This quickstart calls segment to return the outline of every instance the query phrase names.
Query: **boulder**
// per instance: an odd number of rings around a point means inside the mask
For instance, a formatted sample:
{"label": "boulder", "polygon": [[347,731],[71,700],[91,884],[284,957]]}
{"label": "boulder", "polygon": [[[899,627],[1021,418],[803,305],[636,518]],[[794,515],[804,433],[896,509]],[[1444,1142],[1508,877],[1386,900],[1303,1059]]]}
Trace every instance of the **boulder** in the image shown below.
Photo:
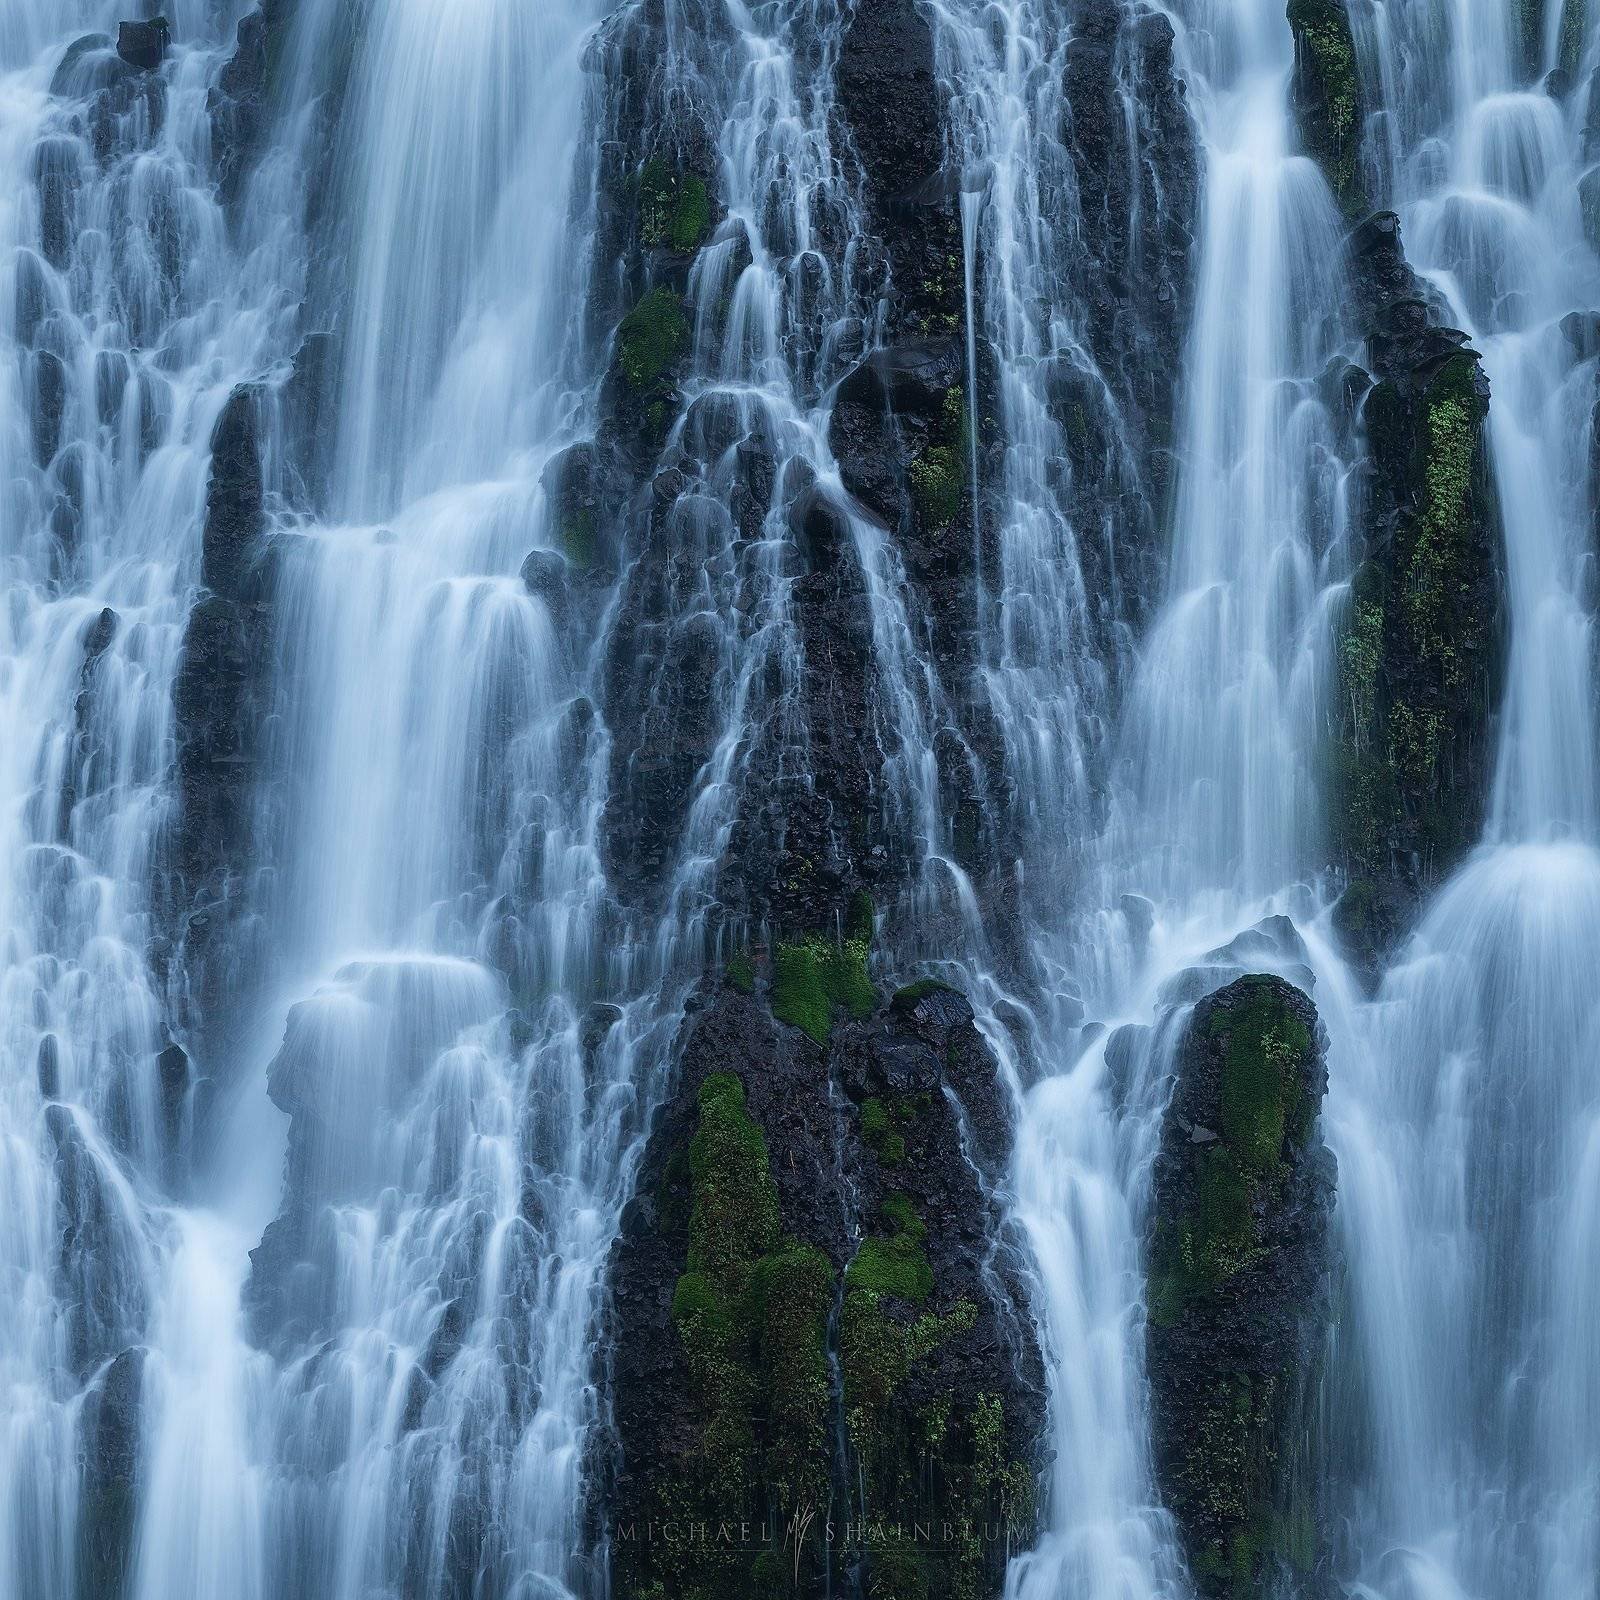
{"label": "boulder", "polygon": [[129,65],[142,71],[153,72],[161,67],[170,44],[170,28],[165,19],[158,17],[149,21],[123,21],[119,23],[116,49],[120,58]]}

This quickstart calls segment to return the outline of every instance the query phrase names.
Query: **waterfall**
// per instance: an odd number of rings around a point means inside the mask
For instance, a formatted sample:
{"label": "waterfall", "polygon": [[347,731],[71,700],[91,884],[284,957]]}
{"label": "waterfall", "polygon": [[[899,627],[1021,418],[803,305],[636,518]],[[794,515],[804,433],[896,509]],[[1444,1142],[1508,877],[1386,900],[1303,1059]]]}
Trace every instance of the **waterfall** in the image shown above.
{"label": "waterfall", "polygon": [[[676,1116],[684,1040],[720,992],[754,996],[777,1029],[776,956],[868,944],[858,1022],[920,1003],[907,978],[937,972],[968,995],[1013,1117],[1009,1155],[969,1181],[1006,1214],[985,1271],[1026,1280],[1049,1392],[1038,1539],[1008,1553],[1006,1600],[1187,1600],[1201,1589],[1159,1485],[1147,1354],[1146,1251],[1163,1117],[1192,1007],[1244,972],[1270,972],[1312,992],[1327,1036],[1342,1275],[1318,1417],[1337,1582],[1362,1600],[1578,1600],[1600,1572],[1600,1009],[1600,751],[1594,659],[1600,28],[1583,2],[1349,0],[1361,108],[1360,209],[1392,208],[1431,307],[1481,355],[1508,646],[1482,830],[1372,973],[1342,943],[1333,743],[1378,422],[1347,379],[1364,357],[1349,206],[1297,126],[1295,32],[1279,0],[184,0],[130,21],[106,0],[0,1],[0,1594],[75,1600],[618,1600],[606,1498],[619,1467],[607,1369],[617,1238],[657,1217],[650,1140]],[[916,185],[890,186],[861,101],[887,73],[862,38],[887,16],[932,44]],[[837,1336],[850,1261],[825,1253],[830,1515],[870,1504]],[[851,1044],[797,1059],[838,1126],[866,1125]],[[851,1253],[877,1238],[842,1146],[829,1149]],[[974,1328],[970,1305],[887,1329],[909,1349]],[[820,1567],[848,1600],[879,1580],[830,1554]],[[903,80],[872,114],[916,122]]]}
{"label": "waterfall", "polygon": [[1585,83],[1594,63],[1595,33],[1541,35],[1529,64],[1497,7],[1459,6],[1441,27],[1423,28],[1402,9],[1378,5],[1357,11],[1361,71],[1384,129],[1373,181],[1401,214],[1413,257],[1481,351],[1493,390],[1489,436],[1505,542],[1512,646],[1490,816],[1483,845],[1440,894],[1370,1008],[1357,1008],[1330,1104],[1355,1314],[1345,1376],[1361,1481],[1351,1538],[1366,1592],[1389,1597],[1571,1595],[1592,1587],[1600,1536],[1595,1510],[1594,1391],[1579,1370],[1592,1360],[1596,1007],[1585,969],[1598,931],[1592,630],[1585,593],[1592,484],[1587,439],[1594,356],[1572,331],[1592,315],[1600,280],[1577,197],[1586,162],[1583,93],[1544,78],[1559,68]]}

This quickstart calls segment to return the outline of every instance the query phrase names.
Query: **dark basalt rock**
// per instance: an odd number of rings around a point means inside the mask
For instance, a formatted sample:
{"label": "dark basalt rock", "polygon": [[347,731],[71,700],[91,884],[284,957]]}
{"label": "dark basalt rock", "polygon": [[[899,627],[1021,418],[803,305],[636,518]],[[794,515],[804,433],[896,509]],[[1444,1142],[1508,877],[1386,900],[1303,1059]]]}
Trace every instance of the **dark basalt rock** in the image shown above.
{"label": "dark basalt rock", "polygon": [[43,350],[33,355],[33,375],[32,438],[35,460],[41,468],[49,467],[60,446],[61,431],[66,399],[66,376],[64,364],[53,351]]}
{"label": "dark basalt rock", "polygon": [[520,576],[529,593],[543,602],[558,627],[565,621],[569,598],[567,583],[567,562],[553,550],[532,550],[525,559],[520,570]]}
{"label": "dark basalt rock", "polygon": [[[74,1109],[57,1101],[45,1107],[45,1127],[53,1153],[60,1231],[54,1268],[57,1297],[65,1309],[66,1353],[73,1371],[85,1378],[140,1335],[148,1308],[140,1246],[114,1181],[108,1177],[96,1152],[84,1136]],[[114,1103],[105,1121],[113,1128],[126,1122],[122,1106]],[[127,1085],[110,1085],[110,1097],[116,1102],[125,1092]],[[41,1077],[54,1070],[41,1059]]]}
{"label": "dark basalt rock", "polygon": [[1328,1594],[1325,1526],[1311,1440],[1312,1396],[1331,1318],[1333,1162],[1317,1130],[1326,1081],[1324,1047],[1315,1008],[1305,994],[1275,976],[1243,977],[1197,1004],[1177,1048],[1174,1089],[1164,1119],[1153,1179],[1147,1338],[1155,1466],[1162,1497],[1177,1523],[1194,1580],[1202,1596],[1240,1600]]}
{"label": "dark basalt rock", "polygon": [[123,1350],[109,1364],[85,1400],[80,1418],[81,1460],[77,1594],[80,1600],[100,1600],[122,1593],[130,1571],[137,1512],[137,1491],[142,1443],[141,1412],[146,1351],[136,1347]]}
{"label": "dark basalt rock", "polygon": [[1341,655],[1340,727],[1333,751],[1334,835],[1350,882],[1336,916],[1353,957],[1370,971],[1408,926],[1420,897],[1454,867],[1480,836],[1495,746],[1495,721],[1507,649],[1502,538],[1484,431],[1490,392],[1479,358],[1406,263],[1395,215],[1381,212],[1353,231],[1350,249],[1352,283],[1375,383],[1361,396],[1359,418],[1367,455],[1365,507],[1366,558],[1355,574]]}
{"label": "dark basalt rock", "polygon": [[61,830],[70,837],[70,822],[72,811],[80,800],[98,791],[101,786],[95,767],[96,751],[92,735],[93,716],[97,691],[100,662],[115,637],[120,622],[116,612],[108,606],[100,611],[84,636],[84,653],[74,705],[74,755],[64,779],[60,802]]}
{"label": "dark basalt rock", "polygon": [[964,280],[958,181],[945,171],[945,106],[935,72],[934,43],[929,23],[914,0],[877,0],[855,8],[841,46],[837,69],[838,114],[861,161],[867,197],[869,232],[887,262],[890,337],[957,330],[963,319]]}
{"label": "dark basalt rock", "polygon": [[146,22],[124,21],[119,24],[116,48],[118,56],[129,65],[142,71],[151,72],[158,70],[164,61],[170,42],[170,28],[165,19],[158,17]]}
{"label": "dark basalt rock", "polygon": [[1163,525],[1172,479],[1171,435],[1191,303],[1202,164],[1197,134],[1174,59],[1172,26],[1165,16],[1109,0],[1075,0],[1063,71],[1065,120],[1061,138],[1072,163],[1081,228],[1068,264],[1070,298],[1084,319],[1092,366],[1060,359],[1051,374],[1051,412],[1060,422],[1071,471],[1070,505],[1096,609],[1102,659],[1115,663],[1126,650],[1126,630],[1139,628],[1151,596],[1159,594],[1166,543]]}
{"label": "dark basalt rock", "polygon": [[288,22],[284,0],[265,0],[238,22],[236,47],[207,98],[207,109],[211,124],[213,157],[223,197],[230,202],[237,199],[245,175],[258,150],[268,115],[270,65]]}
{"label": "dark basalt rock", "polygon": [[1345,0],[1289,0],[1286,13],[1294,36],[1295,56],[1290,98],[1299,124],[1303,148],[1319,163],[1337,202],[1349,217],[1359,216],[1366,208],[1358,167],[1365,113],[1351,25]]}
{"label": "dark basalt rock", "polygon": [[115,43],[108,34],[89,34],[76,39],[64,53],[51,80],[50,93],[58,97],[75,97],[82,93],[86,75],[94,68],[92,58],[103,58],[115,63],[118,76],[126,73],[127,67],[115,53]]}
{"label": "dark basalt rock", "polygon": [[214,1002],[228,978],[219,964],[242,958],[228,940],[225,907],[235,898],[240,874],[262,866],[252,822],[272,654],[272,569],[265,557],[265,503],[259,437],[260,395],[245,385],[230,396],[214,432],[212,466],[202,540],[202,573],[207,589],[190,613],[173,693],[177,752],[178,804],[172,839],[168,918],[171,934],[186,947],[189,1003],[198,1006],[201,1017],[220,1021]]}
{"label": "dark basalt rock", "polygon": [[[614,1594],[689,1594],[734,1600],[782,1582],[795,1593],[999,1594],[1007,1550],[1033,1537],[1033,1493],[1044,1419],[1042,1366],[1018,1289],[1004,1263],[986,1272],[998,1218],[975,1173],[949,1093],[959,1097],[978,1136],[978,1167],[998,1158],[1008,1136],[995,1067],[962,996],[930,983],[832,1036],[828,1047],[774,1017],[797,1004],[795,967],[779,952],[770,999],[729,986],[707,996],[688,1026],[678,1088],[659,1114],[611,1262],[610,1398],[615,1437],[595,1441],[597,1516],[609,1529]],[[738,1529],[728,1544],[693,1543],[670,1530],[697,1519]],[[913,1540],[913,1521],[943,1530],[939,1540]]]}
{"label": "dark basalt rock", "polygon": [[264,490],[258,434],[258,396],[252,388],[240,387],[231,394],[212,436],[212,459],[202,551],[202,580],[215,594],[237,602],[264,528]]}

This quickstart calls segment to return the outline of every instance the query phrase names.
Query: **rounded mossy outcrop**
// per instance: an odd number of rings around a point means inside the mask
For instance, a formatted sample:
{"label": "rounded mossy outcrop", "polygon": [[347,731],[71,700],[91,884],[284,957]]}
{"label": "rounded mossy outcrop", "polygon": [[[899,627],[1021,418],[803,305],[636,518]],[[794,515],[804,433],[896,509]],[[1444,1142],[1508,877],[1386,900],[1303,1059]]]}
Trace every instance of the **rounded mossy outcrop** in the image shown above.
{"label": "rounded mossy outcrop", "polygon": [[1315,1008],[1302,992],[1274,975],[1244,977],[1198,1003],[1177,1050],[1173,1096],[1165,1114],[1154,1176],[1148,1258],[1147,1332],[1155,1465],[1163,1499],[1176,1520],[1196,1586],[1208,1600],[1264,1600],[1291,1574],[1303,1575],[1322,1561],[1317,1483],[1298,1468],[1297,1447],[1310,1423],[1307,1406],[1331,1315],[1332,1160],[1315,1132],[1327,1077]]}
{"label": "rounded mossy outcrop", "polygon": [[1397,217],[1386,212],[1366,220],[1351,237],[1351,278],[1374,378],[1353,415],[1366,467],[1362,509],[1364,556],[1352,577],[1337,642],[1338,691],[1327,772],[1330,841],[1348,882],[1335,919],[1349,955],[1371,971],[1404,932],[1412,911],[1428,888],[1452,870],[1480,837],[1495,745],[1493,730],[1506,656],[1502,535],[1485,428],[1491,397],[1480,359],[1460,331],[1446,327],[1402,253]]}

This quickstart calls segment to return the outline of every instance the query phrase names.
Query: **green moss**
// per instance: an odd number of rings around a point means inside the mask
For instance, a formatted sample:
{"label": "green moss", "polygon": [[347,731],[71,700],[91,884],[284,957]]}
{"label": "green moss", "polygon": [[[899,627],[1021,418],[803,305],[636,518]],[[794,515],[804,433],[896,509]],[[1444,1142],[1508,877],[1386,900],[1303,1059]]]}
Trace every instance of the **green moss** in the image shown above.
{"label": "green moss", "polygon": [[[700,1434],[680,1470],[651,1487],[659,1516],[699,1520],[758,1520],[763,1493],[789,1506],[825,1496],[829,1387],[826,1348],[835,1274],[826,1257],[812,1246],[781,1235],[777,1195],[764,1134],[748,1113],[741,1081],[730,1073],[709,1075],[699,1090],[699,1123],[688,1145],[686,1162],[691,1199],[687,1257],[673,1296],[672,1319],[684,1351],[700,1413]],[[667,1592],[711,1598],[740,1594],[748,1580],[741,1551],[689,1543],[631,1552],[628,1558],[654,1564]],[[638,1586],[645,1593],[651,1574],[640,1572]]]}
{"label": "green moss", "polygon": [[926,448],[912,465],[909,474],[913,500],[922,521],[930,528],[942,528],[954,521],[960,514],[967,483],[968,460],[970,453],[970,425],[967,415],[963,391],[958,385],[946,394],[943,423],[938,438]]}
{"label": "green moss", "polygon": [[875,1009],[877,996],[868,972],[873,917],[870,899],[856,898],[843,942],[834,942],[817,933],[798,943],[779,945],[774,957],[772,1012],[777,1019],[800,1028],[825,1048],[830,1040],[835,1010],[842,1007],[852,1018],[865,1018]]}
{"label": "green moss", "polygon": [[897,1233],[905,1234],[918,1241],[924,1240],[927,1235],[927,1229],[909,1197],[900,1193],[890,1195],[882,1204],[880,1208],[882,1214],[890,1223]]}
{"label": "green moss", "polygon": [[868,1290],[918,1303],[926,1300],[933,1287],[933,1278],[926,1255],[919,1241],[901,1232],[890,1239],[869,1238],[863,1241],[846,1271],[846,1287]]}
{"label": "green moss", "polygon": [[[848,1272],[840,1325],[840,1353],[844,1379],[847,1422],[856,1448],[868,1458],[877,1457],[888,1420],[900,1414],[894,1407],[895,1397],[911,1369],[950,1340],[970,1333],[976,1323],[976,1306],[963,1299],[944,1314],[926,1312],[903,1324],[886,1313],[883,1291],[851,1278]],[[933,1403],[941,1415],[936,1427],[941,1431],[949,1425],[952,1396],[936,1396]]]}
{"label": "green moss", "polygon": [[1383,854],[1386,835],[1396,813],[1387,724],[1379,718],[1380,691],[1387,660],[1387,601],[1384,574],[1376,564],[1368,561],[1355,574],[1339,647],[1340,691],[1338,732],[1333,747],[1328,787],[1333,809],[1334,832],[1347,862],[1373,862]]}
{"label": "green moss", "polygon": [[694,1196],[688,1258],[688,1272],[712,1275],[724,1282],[737,1277],[753,1258],[774,1247],[779,1225],[776,1189],[772,1180],[765,1137],[746,1111],[743,1085],[733,1074],[719,1073],[708,1076],[699,1090],[700,1123],[688,1149]]}
{"label": "green moss", "polygon": [[1008,1458],[1006,1451],[1003,1402],[996,1396],[979,1394],[974,1404],[972,1416],[973,1482],[979,1492],[997,1503],[1003,1520],[1015,1527],[1026,1527],[1035,1515],[1033,1475],[1024,1463]]}
{"label": "green moss", "polygon": [[1362,113],[1353,35],[1343,0],[1289,0],[1287,14],[1296,42],[1297,108],[1300,114],[1302,143],[1321,166],[1333,193],[1347,213],[1354,214],[1365,207],[1356,182]]}
{"label": "green moss", "polygon": [[833,1298],[834,1272],[825,1255],[813,1246],[790,1240],[757,1263],[752,1275],[750,1313],[759,1354],[765,1409],[765,1474],[779,1504],[799,1505],[821,1482],[825,1424],[830,1398],[826,1345]]}
{"label": "green moss", "polygon": [[597,522],[594,511],[586,507],[575,507],[561,518],[560,533],[563,552],[568,562],[577,567],[587,569],[593,566],[596,554]]}
{"label": "green moss", "polygon": [[1381,600],[1353,594],[1351,615],[1340,645],[1341,686],[1346,699],[1351,728],[1358,745],[1369,739],[1377,701],[1377,685],[1383,657],[1384,609]]}
{"label": "green moss", "polygon": [[866,1591],[871,1600],[929,1600],[932,1593],[927,1558],[914,1544],[903,1541],[886,1543],[869,1553],[869,1572]]}
{"label": "green moss", "polygon": [[1192,1554],[1192,1566],[1208,1593],[1229,1595],[1230,1600],[1249,1600],[1258,1593],[1262,1557],[1274,1547],[1275,1516],[1259,1497],[1259,1491],[1275,1478],[1277,1454],[1270,1435],[1277,1380],[1223,1371],[1212,1376],[1196,1409],[1196,1430],[1176,1475],[1176,1490],[1203,1535],[1203,1543]]}
{"label": "green moss", "polygon": [[1473,387],[1475,365],[1468,355],[1453,356],[1430,387],[1426,404],[1422,508],[1403,583],[1403,600],[1411,634],[1420,655],[1437,667],[1443,689],[1457,689],[1462,681],[1458,607],[1465,590],[1464,558],[1475,536],[1471,508],[1474,461],[1482,409]]}
{"label": "green moss", "polygon": [[623,320],[618,333],[618,359],[623,376],[634,390],[647,390],[662,380],[684,351],[689,337],[689,323],[682,301],[669,287],[659,286],[647,293]]}
{"label": "green moss", "polygon": [[756,979],[755,965],[751,957],[742,952],[732,957],[727,963],[725,971],[727,980],[731,987],[746,995],[754,993]]}
{"label": "green moss", "polygon": [[1227,1036],[1222,1089],[1222,1130],[1227,1147],[1245,1170],[1264,1177],[1280,1164],[1285,1136],[1302,1137],[1306,1133],[1300,1066],[1313,1047],[1309,1030],[1287,1007],[1272,979],[1245,980],[1254,992],[1247,1004],[1213,1010],[1209,1024],[1210,1034]]}
{"label": "green moss", "polygon": [[667,247],[684,254],[697,250],[711,231],[711,200],[706,184],[697,175],[677,171],[660,158],[652,158],[639,176],[639,238],[647,248]]}
{"label": "green moss", "polygon": [[861,1109],[861,1128],[863,1137],[883,1164],[898,1165],[905,1160],[906,1147],[903,1135],[896,1128],[896,1117],[880,1098],[873,1097],[863,1103]]}
{"label": "green moss", "polygon": [[1255,1221],[1257,1188],[1276,1182],[1283,1166],[1285,1140],[1299,1143],[1309,1134],[1312,1109],[1303,1087],[1303,1064],[1314,1043],[1304,1023],[1288,1008],[1274,980],[1267,978],[1240,979],[1241,996],[1231,1005],[1212,1010],[1207,1026],[1208,1036],[1225,1040],[1220,1089],[1220,1137],[1216,1143],[1195,1150],[1196,1196],[1193,1214],[1161,1221],[1152,1244],[1147,1312],[1157,1327],[1175,1326],[1195,1298],[1209,1295],[1260,1258]]}
{"label": "green moss", "polygon": [[888,1238],[865,1238],[845,1272],[845,1290],[869,1290],[876,1294],[890,1294],[919,1305],[933,1292],[933,1270],[922,1247],[929,1230],[907,1195],[893,1194],[882,1203],[883,1218],[894,1231]]}
{"label": "green moss", "polygon": [[964,484],[963,464],[951,446],[939,445],[930,447],[914,462],[910,470],[911,487],[916,506],[924,522],[935,529],[946,526],[960,514]]}
{"label": "green moss", "polygon": [[924,978],[901,987],[894,992],[891,1003],[895,1009],[910,1012],[924,999],[937,992],[960,993],[947,984],[935,978]]}

